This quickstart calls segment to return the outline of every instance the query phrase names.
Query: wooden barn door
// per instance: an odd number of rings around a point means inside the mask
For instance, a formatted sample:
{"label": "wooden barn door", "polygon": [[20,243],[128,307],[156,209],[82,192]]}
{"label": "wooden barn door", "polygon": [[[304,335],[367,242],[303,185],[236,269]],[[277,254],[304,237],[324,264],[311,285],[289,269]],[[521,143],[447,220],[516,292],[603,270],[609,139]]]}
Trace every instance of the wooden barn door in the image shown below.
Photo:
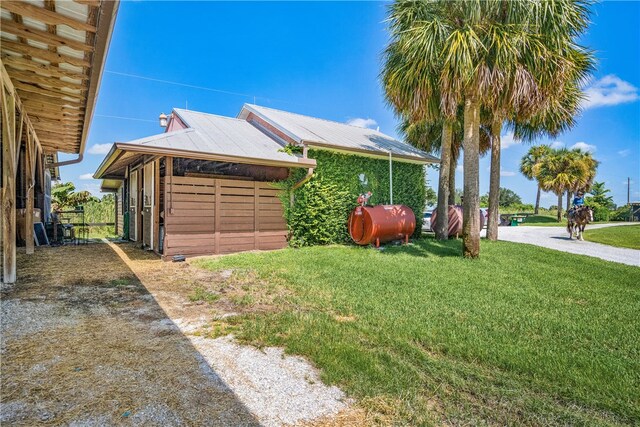
{"label": "wooden barn door", "polygon": [[143,182],[144,180],[143,191],[143,213],[142,211],[143,219],[143,244],[151,248],[153,247],[153,219],[154,191],[154,163],[152,162],[144,165]]}
{"label": "wooden barn door", "polygon": [[137,241],[138,217],[138,170],[131,172],[129,183],[129,194],[130,198],[129,211],[129,238],[133,241]]}

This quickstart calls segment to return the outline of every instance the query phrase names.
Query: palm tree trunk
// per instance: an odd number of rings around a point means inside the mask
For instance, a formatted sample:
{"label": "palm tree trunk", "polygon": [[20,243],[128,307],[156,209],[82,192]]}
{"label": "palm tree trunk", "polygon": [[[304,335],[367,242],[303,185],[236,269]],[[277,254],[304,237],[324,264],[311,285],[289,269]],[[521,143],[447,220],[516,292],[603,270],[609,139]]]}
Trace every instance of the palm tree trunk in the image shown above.
{"label": "palm tree trunk", "polygon": [[562,206],[563,192],[561,191],[559,192],[558,193],[558,206],[557,221],[560,222],[562,221]]}
{"label": "palm tree trunk", "polygon": [[439,173],[438,200],[436,215],[435,234],[437,240],[444,240],[448,239],[448,232],[449,224],[448,213],[449,185],[450,163],[451,155],[452,125],[450,122],[444,121],[441,140],[441,160]]}
{"label": "palm tree trunk", "polygon": [[453,146],[452,149],[452,153],[450,166],[449,177],[449,192],[448,205],[455,205],[456,187],[455,188],[456,178],[457,159],[453,155]]}
{"label": "palm tree trunk", "polygon": [[540,185],[538,185],[536,198],[536,202],[534,212],[535,215],[536,213],[536,216],[539,212],[540,201],[541,195],[541,189]]}
{"label": "palm tree trunk", "polygon": [[500,159],[501,141],[500,136],[502,124],[501,121],[495,120],[491,126],[491,155],[490,178],[490,185],[488,211],[487,237],[489,240],[496,241],[498,237],[499,211],[500,176]]}
{"label": "palm tree trunk", "polygon": [[568,212],[571,207],[571,198],[572,192],[569,190],[567,190],[566,210]]}
{"label": "palm tree trunk", "polygon": [[478,258],[480,251],[480,238],[479,195],[479,103],[476,97],[472,96],[466,96],[464,107],[464,136],[463,145],[464,157],[463,161],[464,173],[464,179],[463,192],[464,196],[463,207],[463,256],[467,258]]}

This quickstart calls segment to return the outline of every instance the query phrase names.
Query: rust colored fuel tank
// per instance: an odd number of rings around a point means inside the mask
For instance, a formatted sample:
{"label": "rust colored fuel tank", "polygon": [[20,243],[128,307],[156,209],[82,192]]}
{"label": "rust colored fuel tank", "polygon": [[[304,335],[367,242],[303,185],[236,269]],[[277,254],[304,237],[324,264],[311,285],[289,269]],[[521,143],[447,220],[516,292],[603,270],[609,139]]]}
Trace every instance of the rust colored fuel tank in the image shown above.
{"label": "rust colored fuel tank", "polygon": [[[462,235],[463,221],[463,211],[462,206],[458,205],[448,205],[449,229],[449,236],[457,236]],[[433,230],[436,223],[437,212],[434,208],[431,218],[431,229]],[[484,227],[485,219],[484,215],[482,211],[480,211],[480,231]]]}
{"label": "rust colored fuel tank", "polygon": [[350,215],[348,224],[350,235],[355,242],[360,245],[374,244],[379,247],[379,244],[395,240],[403,240],[408,243],[408,238],[412,235],[415,229],[416,223],[415,215],[411,209],[404,205],[377,205],[375,206],[359,206],[354,209]]}

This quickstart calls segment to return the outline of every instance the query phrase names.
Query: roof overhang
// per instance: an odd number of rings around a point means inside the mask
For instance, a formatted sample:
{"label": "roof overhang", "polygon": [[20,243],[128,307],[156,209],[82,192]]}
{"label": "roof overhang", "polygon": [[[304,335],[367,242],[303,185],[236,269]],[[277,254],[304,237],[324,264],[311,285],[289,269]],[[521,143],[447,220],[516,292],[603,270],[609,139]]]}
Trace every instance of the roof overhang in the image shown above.
{"label": "roof overhang", "polygon": [[55,0],[37,3],[5,0],[0,3],[1,25],[1,61],[21,100],[21,106],[28,117],[43,149],[47,152],[83,153],[95,107],[98,90],[120,0]]}
{"label": "roof overhang", "polygon": [[[314,159],[296,157],[296,161],[279,161],[260,158],[233,156],[221,154],[202,152],[172,148],[166,148],[152,147],[136,144],[117,142],[113,146],[97,170],[93,177],[96,179],[101,179],[107,177],[113,179],[122,174],[112,175],[116,171],[113,167],[118,161],[122,161],[124,156],[128,155],[131,160],[125,163],[128,164],[132,163],[143,156],[156,156],[179,157],[192,159],[267,166],[282,167],[314,168],[317,165]],[[121,162],[118,166],[122,166]]]}
{"label": "roof overhang", "polygon": [[115,192],[119,189],[122,184],[122,180],[112,179],[104,179],[101,184],[100,191],[106,193],[111,193]]}

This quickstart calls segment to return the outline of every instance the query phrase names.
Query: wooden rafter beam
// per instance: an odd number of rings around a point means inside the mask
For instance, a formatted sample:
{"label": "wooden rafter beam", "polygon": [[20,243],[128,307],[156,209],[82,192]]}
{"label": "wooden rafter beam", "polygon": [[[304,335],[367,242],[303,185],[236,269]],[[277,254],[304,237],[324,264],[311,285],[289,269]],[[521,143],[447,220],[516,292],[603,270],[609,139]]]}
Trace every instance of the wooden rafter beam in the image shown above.
{"label": "wooden rafter beam", "polygon": [[[15,88],[1,58],[0,60],[0,73],[4,86],[8,88],[12,94],[15,100],[16,109],[22,111],[27,130],[33,130],[33,126],[31,122],[30,118],[20,98],[16,92]],[[37,146],[40,146],[38,135],[33,135],[35,141]]]}
{"label": "wooden rafter beam", "polygon": [[73,0],[77,3],[87,5],[93,7],[99,7],[101,3],[101,0]]}
{"label": "wooden rafter beam", "polygon": [[78,101],[72,101],[48,96],[40,94],[27,92],[18,88],[18,93],[23,101],[34,101],[38,102],[52,106],[63,107],[82,108],[83,103]]}
{"label": "wooden rafter beam", "polygon": [[17,70],[9,66],[10,76],[14,82],[19,81],[25,83],[43,85],[56,88],[61,88],[63,87],[76,90],[86,90],[85,86],[81,84],[62,81],[56,78],[40,76],[34,72]]}
{"label": "wooden rafter beam", "polygon": [[26,26],[25,24],[6,19],[2,19],[1,22],[2,31],[8,33],[21,37],[48,44],[50,46],[58,47],[65,46],[80,51],[85,51],[92,52],[94,47],[81,42],[64,37],[56,34]]}
{"label": "wooden rafter beam", "polygon": [[34,114],[36,115],[29,116],[33,124],[40,123],[53,123],[68,124],[82,123],[82,116],[64,116],[59,113],[38,112]]}
{"label": "wooden rafter beam", "polygon": [[[88,76],[84,74],[70,71],[51,66],[51,65],[40,64],[18,56],[8,55],[2,55],[1,59],[7,68],[15,70],[9,74],[13,75],[14,71],[31,71],[37,73],[37,77],[48,78],[66,78],[85,81],[88,80]],[[74,85],[74,83],[64,81],[62,83],[66,85]]]}
{"label": "wooden rafter beam", "polygon": [[82,94],[67,92],[60,89],[54,87],[50,87],[42,86],[37,84],[29,83],[24,83],[20,81],[13,81],[14,85],[18,90],[36,94],[38,94],[58,99],[62,97],[74,99],[72,101],[79,104],[82,103],[83,98]]}
{"label": "wooden rafter beam", "polygon": [[82,22],[58,13],[21,1],[8,1],[6,0],[2,2],[2,8],[19,15],[41,21],[46,24],[57,25],[66,25],[74,29],[82,31],[86,31],[94,33],[96,32],[96,27],[85,22]]}
{"label": "wooden rafter beam", "polygon": [[9,40],[2,38],[2,50],[12,51],[19,54],[26,55],[56,63],[66,63],[81,67],[86,67],[90,66],[90,62],[82,58],[78,58],[63,54],[58,53],[43,49],[38,48],[25,44]]}
{"label": "wooden rafter beam", "polygon": [[76,124],[74,125],[70,124],[60,125],[52,124],[38,123],[33,125],[37,132],[44,131],[53,133],[57,133],[63,135],[67,135],[71,134],[76,135],[81,129],[81,124]]}
{"label": "wooden rafter beam", "polygon": [[37,101],[29,100],[22,100],[22,103],[28,111],[35,111],[38,113],[42,111],[51,114],[56,114],[60,117],[78,117],[84,115],[83,111],[78,110],[67,107],[61,107],[58,105],[54,105]]}

